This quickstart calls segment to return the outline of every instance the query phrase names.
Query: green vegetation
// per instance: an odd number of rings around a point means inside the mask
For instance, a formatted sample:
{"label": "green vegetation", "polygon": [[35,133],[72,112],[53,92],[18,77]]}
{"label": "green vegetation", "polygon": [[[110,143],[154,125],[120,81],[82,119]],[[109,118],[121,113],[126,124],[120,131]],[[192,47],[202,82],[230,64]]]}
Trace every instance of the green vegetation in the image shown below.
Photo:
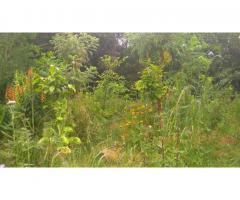
{"label": "green vegetation", "polygon": [[240,61],[239,57],[240,47],[239,33],[148,33],[61,33],[55,34],[1,33],[0,39],[0,163],[8,167],[240,167]]}

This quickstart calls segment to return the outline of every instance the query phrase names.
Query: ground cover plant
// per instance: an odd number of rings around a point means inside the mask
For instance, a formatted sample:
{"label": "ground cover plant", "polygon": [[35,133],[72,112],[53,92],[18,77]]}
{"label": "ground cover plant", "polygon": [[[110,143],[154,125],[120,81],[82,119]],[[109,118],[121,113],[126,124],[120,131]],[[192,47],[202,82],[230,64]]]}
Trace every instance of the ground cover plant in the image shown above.
{"label": "ground cover plant", "polygon": [[56,33],[0,33],[0,165],[7,167],[240,167],[240,162],[240,54],[240,42],[239,33]]}

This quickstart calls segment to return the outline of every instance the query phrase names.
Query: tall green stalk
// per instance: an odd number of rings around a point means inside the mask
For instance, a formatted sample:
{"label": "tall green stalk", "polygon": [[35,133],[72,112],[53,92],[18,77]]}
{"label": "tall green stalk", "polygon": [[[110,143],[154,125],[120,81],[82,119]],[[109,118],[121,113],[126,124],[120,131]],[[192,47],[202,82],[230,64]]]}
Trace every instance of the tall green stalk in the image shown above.
{"label": "tall green stalk", "polygon": [[32,121],[31,119],[32,123],[32,129],[34,135],[35,132],[35,126],[34,111],[34,100],[33,87],[32,80],[32,76],[30,76],[30,85],[31,99],[31,117]]}

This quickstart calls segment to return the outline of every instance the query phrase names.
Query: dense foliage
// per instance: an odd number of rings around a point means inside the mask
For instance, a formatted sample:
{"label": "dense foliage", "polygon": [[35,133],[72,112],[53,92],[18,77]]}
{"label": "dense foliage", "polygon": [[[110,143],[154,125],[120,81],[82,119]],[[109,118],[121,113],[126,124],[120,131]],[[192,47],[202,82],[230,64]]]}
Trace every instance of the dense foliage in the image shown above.
{"label": "dense foliage", "polygon": [[21,167],[102,167],[107,166],[134,167],[240,167],[239,152],[240,122],[240,61],[239,57],[240,43],[239,34],[235,33],[92,33],[30,33],[1,33],[0,39],[0,163],[8,167],[16,166]]}

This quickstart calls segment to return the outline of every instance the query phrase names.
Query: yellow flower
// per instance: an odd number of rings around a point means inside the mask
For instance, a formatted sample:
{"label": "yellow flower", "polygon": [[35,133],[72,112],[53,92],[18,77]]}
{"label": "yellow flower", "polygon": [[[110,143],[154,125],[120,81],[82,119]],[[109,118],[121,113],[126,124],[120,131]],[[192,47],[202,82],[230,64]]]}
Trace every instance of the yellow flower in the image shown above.
{"label": "yellow flower", "polygon": [[131,123],[132,122],[127,122],[126,121],[125,126],[129,126]]}
{"label": "yellow flower", "polygon": [[71,153],[71,149],[68,147],[60,147],[57,149],[60,154],[66,154],[64,155],[69,154]]}

